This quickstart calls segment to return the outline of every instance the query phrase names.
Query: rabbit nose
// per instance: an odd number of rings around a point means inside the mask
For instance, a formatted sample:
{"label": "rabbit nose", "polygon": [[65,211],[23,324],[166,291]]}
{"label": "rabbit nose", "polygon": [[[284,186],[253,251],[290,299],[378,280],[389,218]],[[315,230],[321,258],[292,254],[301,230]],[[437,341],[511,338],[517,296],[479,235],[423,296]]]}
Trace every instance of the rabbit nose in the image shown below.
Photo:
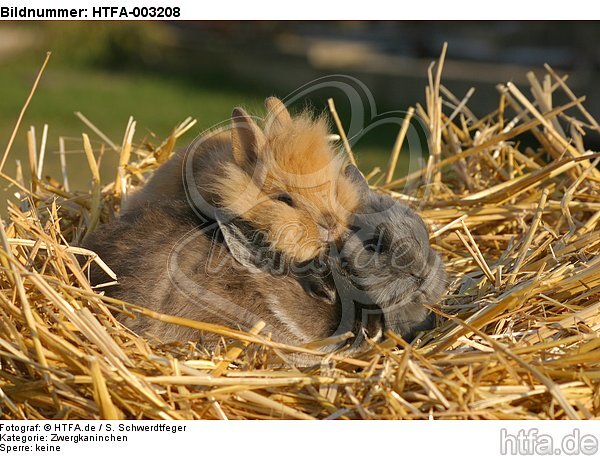
{"label": "rabbit nose", "polygon": [[321,236],[324,241],[329,243],[333,241],[337,238],[338,234],[338,223],[334,215],[330,214],[324,214],[321,219],[318,223]]}
{"label": "rabbit nose", "polygon": [[335,238],[335,229],[329,226],[321,225],[319,225],[319,230],[320,238],[326,243],[331,243]]}

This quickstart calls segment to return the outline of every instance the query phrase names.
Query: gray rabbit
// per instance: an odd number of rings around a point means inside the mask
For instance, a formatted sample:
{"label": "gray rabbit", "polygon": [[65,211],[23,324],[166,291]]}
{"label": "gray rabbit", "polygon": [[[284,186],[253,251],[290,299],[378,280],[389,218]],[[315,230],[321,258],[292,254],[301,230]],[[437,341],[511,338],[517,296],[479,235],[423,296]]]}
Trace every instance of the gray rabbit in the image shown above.
{"label": "gray rabbit", "polygon": [[[337,288],[338,298],[342,303],[341,309],[350,312],[354,309],[362,309],[362,315],[351,315],[347,317],[367,321],[382,319],[383,330],[391,330],[410,342],[419,331],[433,328],[434,316],[423,304],[436,304],[446,290],[446,275],[442,261],[429,244],[428,231],[423,221],[413,210],[389,197],[370,190],[363,176],[355,166],[347,165],[346,174],[362,187],[360,207],[354,217],[351,230],[340,249],[330,254],[331,271]],[[380,334],[367,334],[372,338]]]}

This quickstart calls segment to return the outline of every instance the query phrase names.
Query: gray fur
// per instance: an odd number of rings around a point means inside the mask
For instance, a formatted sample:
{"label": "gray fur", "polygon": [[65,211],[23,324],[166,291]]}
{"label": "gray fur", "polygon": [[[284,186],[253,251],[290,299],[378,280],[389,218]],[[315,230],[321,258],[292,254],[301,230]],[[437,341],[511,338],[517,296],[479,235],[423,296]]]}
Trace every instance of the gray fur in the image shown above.
{"label": "gray fur", "polygon": [[360,212],[355,214],[352,233],[345,241],[341,250],[332,256],[332,268],[338,284],[342,283],[346,291],[342,301],[349,300],[368,306],[375,304],[383,313],[385,329],[390,329],[410,342],[420,330],[432,329],[434,322],[433,314],[423,305],[433,305],[439,302],[446,288],[446,275],[442,261],[430,245],[427,229],[423,221],[413,210],[385,195],[371,191],[359,171],[350,164],[345,172],[363,189]]}

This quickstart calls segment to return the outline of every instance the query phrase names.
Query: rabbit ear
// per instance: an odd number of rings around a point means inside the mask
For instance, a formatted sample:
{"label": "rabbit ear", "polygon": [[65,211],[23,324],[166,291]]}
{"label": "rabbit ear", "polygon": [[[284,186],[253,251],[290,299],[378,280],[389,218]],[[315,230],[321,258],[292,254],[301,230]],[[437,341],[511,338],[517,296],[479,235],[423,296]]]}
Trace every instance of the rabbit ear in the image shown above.
{"label": "rabbit ear", "polygon": [[234,223],[222,221],[217,213],[216,219],[224,238],[224,242],[234,259],[251,272],[255,273],[260,271],[253,262],[254,256],[252,247],[252,243]]}
{"label": "rabbit ear", "polygon": [[345,167],[345,175],[356,185],[357,185],[363,198],[368,195],[370,191],[369,186],[366,180],[360,171],[356,166],[350,164]]}
{"label": "rabbit ear", "polygon": [[291,117],[289,112],[283,102],[279,99],[275,97],[270,97],[265,100],[265,105],[268,111],[267,118],[267,125],[274,125],[278,127],[285,127],[291,123]]}
{"label": "rabbit ear", "polygon": [[235,107],[232,113],[232,126],[231,135],[233,156],[237,164],[240,166],[247,164],[253,164],[257,161],[259,152],[265,141],[264,135],[258,126],[251,117],[247,114],[245,110],[239,107]]}

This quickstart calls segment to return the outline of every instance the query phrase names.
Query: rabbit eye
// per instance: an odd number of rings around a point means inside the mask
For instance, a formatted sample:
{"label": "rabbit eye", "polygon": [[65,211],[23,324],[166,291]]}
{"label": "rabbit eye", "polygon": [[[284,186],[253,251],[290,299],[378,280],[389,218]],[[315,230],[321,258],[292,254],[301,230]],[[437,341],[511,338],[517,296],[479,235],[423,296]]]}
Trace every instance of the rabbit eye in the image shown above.
{"label": "rabbit eye", "polygon": [[364,247],[367,251],[377,253],[381,253],[384,249],[384,241],[383,236],[380,234],[376,236],[368,239],[363,242]]}
{"label": "rabbit eye", "polygon": [[392,236],[392,232],[390,228],[386,226],[382,226],[374,230],[371,236],[367,237],[363,242],[363,245],[366,250],[371,252],[378,253],[390,252],[393,244],[394,246],[394,240]]}
{"label": "rabbit eye", "polygon": [[362,227],[354,224],[351,224],[348,229],[349,232],[352,233],[358,233],[361,231]]}
{"label": "rabbit eye", "polygon": [[276,195],[275,194],[275,199],[286,204],[291,207],[294,207],[294,201],[291,195],[285,192],[283,192]]}

